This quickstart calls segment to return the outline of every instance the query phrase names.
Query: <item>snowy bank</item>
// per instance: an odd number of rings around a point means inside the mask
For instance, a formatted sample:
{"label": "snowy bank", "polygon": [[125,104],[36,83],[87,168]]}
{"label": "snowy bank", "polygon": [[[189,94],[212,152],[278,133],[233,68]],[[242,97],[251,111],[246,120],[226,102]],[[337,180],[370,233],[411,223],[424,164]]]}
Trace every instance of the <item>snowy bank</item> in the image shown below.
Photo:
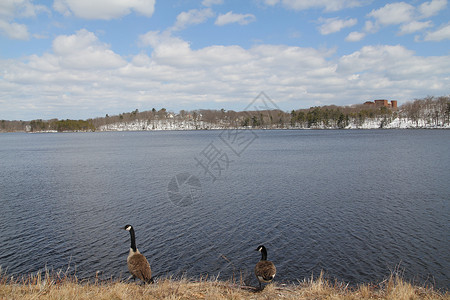
{"label": "snowy bank", "polygon": [[[142,120],[137,120],[126,122],[119,122],[101,126],[96,130],[101,131],[142,131],[165,130],[205,130],[218,129],[237,128],[229,124],[217,123],[217,124],[200,121],[166,119],[164,120],[154,120],[150,121]],[[415,121],[405,118],[400,118],[398,117],[391,120],[387,120],[384,118],[373,118],[367,119],[362,122],[354,119],[350,119],[347,126],[343,129],[420,129],[450,129],[450,124],[432,124],[422,119]],[[256,127],[258,129],[278,129],[282,128],[287,129],[307,129],[308,127],[288,124],[284,124],[281,128],[279,125],[271,127],[270,126]],[[338,126],[329,126],[322,124],[309,127],[313,129],[338,129]],[[245,129],[250,127],[236,127],[240,129]]]}

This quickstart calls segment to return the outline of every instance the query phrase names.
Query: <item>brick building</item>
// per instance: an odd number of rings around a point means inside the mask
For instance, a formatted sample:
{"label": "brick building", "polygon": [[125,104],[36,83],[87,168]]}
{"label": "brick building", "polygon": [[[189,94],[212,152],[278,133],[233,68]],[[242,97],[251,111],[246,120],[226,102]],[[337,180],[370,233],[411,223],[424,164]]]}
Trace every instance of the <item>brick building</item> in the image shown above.
{"label": "brick building", "polygon": [[378,99],[380,100],[368,101],[367,101],[363,104],[365,105],[377,107],[385,107],[390,108],[395,110],[398,108],[397,104],[397,100],[392,100],[389,102],[388,100],[382,99]]}

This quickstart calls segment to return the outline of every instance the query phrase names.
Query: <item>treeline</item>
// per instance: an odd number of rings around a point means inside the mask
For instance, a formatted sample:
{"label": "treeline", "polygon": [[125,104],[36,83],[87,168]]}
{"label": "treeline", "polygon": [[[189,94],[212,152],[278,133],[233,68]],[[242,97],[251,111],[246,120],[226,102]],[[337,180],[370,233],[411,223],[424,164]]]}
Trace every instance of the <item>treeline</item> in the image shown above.
{"label": "treeline", "polygon": [[27,121],[8,121],[2,120],[0,123],[0,131],[7,132],[21,131],[32,132],[64,132],[87,131],[94,131],[96,129],[91,120],[59,120],[55,119],[49,120],[43,120],[39,119],[26,122]]}
{"label": "treeline", "polygon": [[347,107],[330,106],[314,107],[309,109],[293,110],[291,113],[291,123],[292,127],[307,128],[345,128],[352,122],[360,126],[368,119],[381,118],[387,123],[397,116],[398,112],[385,107],[375,107],[364,105],[345,106]]}
{"label": "treeline", "polygon": [[279,110],[270,110],[244,111],[238,112],[231,110],[198,110],[188,111],[182,110],[177,114],[169,112],[165,109],[140,112],[138,110],[128,113],[123,113],[116,116],[107,116],[91,120],[97,129],[106,125],[124,122],[131,123],[137,121],[143,121],[149,123],[159,120],[165,120],[171,122],[178,122],[187,121],[197,123],[202,122],[224,128],[259,128],[263,129],[278,128],[301,128],[334,127],[343,128],[348,125],[350,118],[359,118],[360,122],[364,122],[365,118],[371,118],[381,116],[392,117],[394,113],[386,108],[366,108],[362,106],[343,107],[333,106],[324,106],[320,107],[313,107],[308,109],[294,110],[290,112],[286,112]]}
{"label": "treeline", "polygon": [[131,112],[114,115],[85,120],[56,120],[8,121],[0,120],[0,132],[23,131],[32,132],[55,131],[61,132],[68,131],[93,131],[103,129],[108,125],[120,123],[130,123],[138,121],[150,124],[155,121],[180,122],[190,122],[194,124],[206,123],[223,128],[260,128],[264,129],[277,128],[346,128],[350,123],[358,127],[368,120],[377,120],[381,128],[398,118],[408,119],[414,122],[431,126],[445,126],[450,124],[450,96],[434,97],[430,96],[423,99],[418,99],[404,104],[395,110],[385,107],[364,104],[348,106],[320,106],[286,112],[279,110],[266,110],[237,112],[232,110],[194,110],[190,111],[182,110],[178,113],[170,112],[164,108],[145,111],[141,112],[137,109]]}
{"label": "treeline", "polygon": [[427,124],[438,126],[443,126],[450,123],[450,96],[434,97],[430,96],[423,99],[418,99],[412,102],[406,103],[401,106],[401,115],[403,118],[407,118],[413,121],[418,125],[421,120]]}
{"label": "treeline", "polygon": [[203,122],[225,128],[259,128],[263,129],[278,128],[345,128],[351,123],[357,126],[362,126],[366,120],[377,120],[382,128],[398,117],[412,120],[418,124],[420,120],[429,125],[444,126],[450,123],[450,96],[434,97],[430,96],[423,99],[418,99],[404,104],[397,109],[391,109],[387,107],[363,104],[348,106],[334,106],[336,105],[312,107],[308,109],[300,109],[289,112],[278,110],[266,110],[237,112],[232,110],[198,110],[188,111],[182,110],[177,114],[168,111],[164,108],[159,110],[153,109],[149,111],[140,112],[136,110],[129,113],[123,113],[116,116],[107,116],[91,120],[96,128],[106,125],[123,122],[146,121],[150,123],[156,120],[168,120],[174,122],[188,121],[196,123]]}

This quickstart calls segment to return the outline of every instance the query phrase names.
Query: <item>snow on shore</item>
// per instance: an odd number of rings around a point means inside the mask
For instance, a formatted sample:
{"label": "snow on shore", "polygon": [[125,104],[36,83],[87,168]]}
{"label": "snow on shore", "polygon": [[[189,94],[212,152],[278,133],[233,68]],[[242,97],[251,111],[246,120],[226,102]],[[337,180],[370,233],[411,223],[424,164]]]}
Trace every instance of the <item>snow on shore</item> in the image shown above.
{"label": "snow on shore", "polygon": [[178,121],[170,119],[166,120],[157,120],[151,121],[137,120],[130,122],[122,122],[101,126],[98,131],[137,131],[160,130],[185,130],[208,129],[223,129],[225,126],[220,126],[216,124],[207,123],[202,121]]}
{"label": "snow on shore", "polygon": [[381,128],[390,129],[433,129],[438,128],[445,129],[443,128],[450,129],[450,124],[440,124],[438,125],[429,123],[422,119],[418,120],[417,122],[406,118],[400,118],[398,117],[387,123],[384,119],[380,118],[367,119],[364,123],[359,126],[352,121],[345,129],[377,129]]}
{"label": "snow on shore", "polygon": [[[155,120],[151,121],[137,120],[129,122],[120,122],[101,126],[98,130],[101,131],[139,131],[162,130],[195,130],[218,129],[225,129],[231,127],[224,124],[215,124],[202,121],[191,121],[167,119],[165,120]],[[414,121],[404,118],[396,118],[389,122],[381,118],[374,118],[372,119],[366,119],[362,124],[358,124],[355,120],[350,120],[349,125],[344,128],[347,129],[377,129],[381,128],[388,129],[417,129],[421,128],[432,129],[436,128],[443,129],[450,129],[450,124],[441,125],[431,124],[423,120]],[[336,129],[336,127],[319,126],[310,127],[313,129]],[[289,125],[285,125],[284,129],[301,129],[306,127],[298,127]],[[244,129],[247,127],[241,127],[238,129]],[[272,127],[274,129],[280,127]]]}

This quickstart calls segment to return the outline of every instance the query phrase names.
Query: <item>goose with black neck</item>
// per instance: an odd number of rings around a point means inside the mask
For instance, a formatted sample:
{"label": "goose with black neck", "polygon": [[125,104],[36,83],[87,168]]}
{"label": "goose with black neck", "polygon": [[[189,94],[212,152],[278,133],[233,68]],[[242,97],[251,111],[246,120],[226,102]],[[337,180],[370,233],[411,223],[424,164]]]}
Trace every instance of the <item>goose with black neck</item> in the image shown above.
{"label": "goose with black neck", "polygon": [[145,283],[153,283],[152,274],[149,262],[144,255],[140,253],[136,246],[135,232],[133,226],[127,224],[123,229],[130,232],[131,244],[129,254],[127,260],[128,269],[134,279],[137,277]]}

